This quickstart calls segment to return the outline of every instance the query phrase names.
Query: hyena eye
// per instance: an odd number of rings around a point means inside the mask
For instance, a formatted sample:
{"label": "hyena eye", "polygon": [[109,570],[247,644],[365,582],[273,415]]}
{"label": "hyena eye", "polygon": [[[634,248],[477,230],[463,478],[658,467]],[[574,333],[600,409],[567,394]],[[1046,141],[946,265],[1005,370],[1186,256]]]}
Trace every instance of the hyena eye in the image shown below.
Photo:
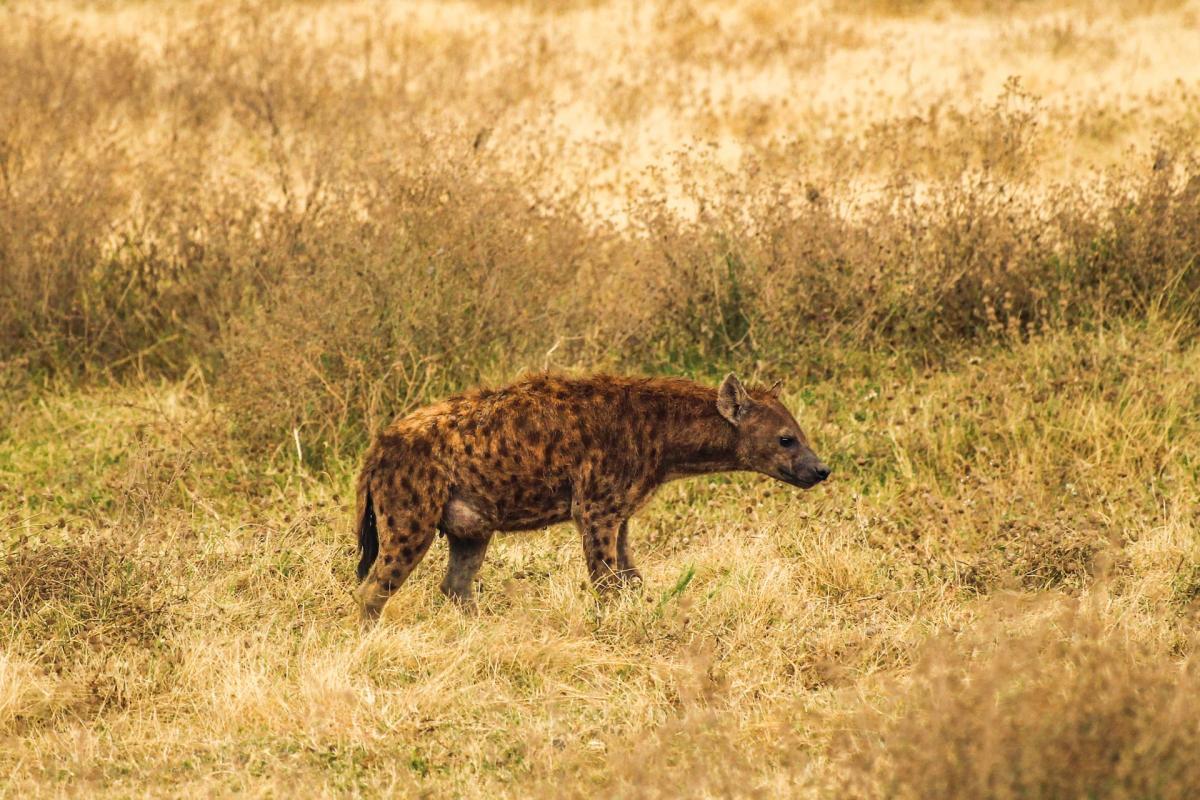
{"label": "hyena eye", "polygon": [[795,438],[788,436],[781,436],[779,439],[779,443],[782,447],[787,448],[792,447],[796,442]]}

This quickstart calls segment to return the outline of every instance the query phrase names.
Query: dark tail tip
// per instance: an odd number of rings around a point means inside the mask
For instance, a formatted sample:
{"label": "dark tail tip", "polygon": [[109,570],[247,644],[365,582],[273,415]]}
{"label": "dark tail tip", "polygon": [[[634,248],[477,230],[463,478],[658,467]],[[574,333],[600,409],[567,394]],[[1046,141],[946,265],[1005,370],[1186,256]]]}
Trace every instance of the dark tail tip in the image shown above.
{"label": "dark tail tip", "polygon": [[360,582],[364,579],[370,570],[378,555],[379,548],[377,523],[370,490],[368,489],[365,496],[365,506],[358,527],[358,544],[361,558],[357,568],[357,575]]}

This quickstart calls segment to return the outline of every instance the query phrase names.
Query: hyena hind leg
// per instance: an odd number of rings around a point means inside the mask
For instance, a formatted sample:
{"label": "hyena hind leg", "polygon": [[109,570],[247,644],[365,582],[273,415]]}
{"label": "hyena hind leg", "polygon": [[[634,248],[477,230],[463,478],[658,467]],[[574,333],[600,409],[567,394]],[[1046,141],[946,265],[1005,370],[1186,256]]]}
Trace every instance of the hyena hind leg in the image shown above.
{"label": "hyena hind leg", "polygon": [[434,518],[421,519],[430,515],[411,514],[407,515],[380,515],[379,536],[379,554],[359,587],[358,596],[363,624],[369,625],[378,619],[386,602],[400,588],[430,547],[436,531]]}

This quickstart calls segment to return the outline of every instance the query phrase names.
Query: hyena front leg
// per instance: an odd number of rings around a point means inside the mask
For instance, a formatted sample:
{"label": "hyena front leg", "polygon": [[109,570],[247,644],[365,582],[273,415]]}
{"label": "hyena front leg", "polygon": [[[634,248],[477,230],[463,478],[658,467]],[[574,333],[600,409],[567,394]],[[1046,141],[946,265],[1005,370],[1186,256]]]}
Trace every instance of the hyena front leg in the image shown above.
{"label": "hyena front leg", "polygon": [[632,561],[628,548],[628,532],[629,522],[626,520],[621,523],[617,537],[617,579],[624,584],[636,585],[642,583],[642,577]]}
{"label": "hyena front leg", "polygon": [[580,532],[590,578],[597,591],[604,593],[622,583],[618,543],[619,533],[625,521],[622,514],[614,509],[581,499],[573,507],[572,516]]}

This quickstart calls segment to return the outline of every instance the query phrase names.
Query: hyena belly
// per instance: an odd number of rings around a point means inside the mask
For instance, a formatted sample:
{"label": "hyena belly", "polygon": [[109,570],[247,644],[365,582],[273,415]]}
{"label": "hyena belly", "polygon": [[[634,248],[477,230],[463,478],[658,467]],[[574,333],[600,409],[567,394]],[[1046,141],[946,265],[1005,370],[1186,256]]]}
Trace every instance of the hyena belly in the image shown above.
{"label": "hyena belly", "polygon": [[444,533],[467,538],[485,537],[496,531],[505,532],[530,530],[564,522],[570,519],[571,494],[569,484],[564,481],[559,484],[540,484],[530,487],[515,487],[499,493],[495,501],[490,501],[467,491],[453,490],[443,512],[438,527]]}
{"label": "hyena belly", "polygon": [[503,499],[498,505],[498,522],[496,529],[502,531],[520,531],[531,530],[568,521],[571,517],[571,492],[569,483],[563,481],[559,483],[540,483],[514,490],[509,497]]}
{"label": "hyena belly", "polygon": [[565,481],[514,483],[493,494],[494,499],[488,500],[466,492],[452,494],[444,516],[454,526],[468,528],[479,519],[485,520],[489,531],[531,530],[568,521],[571,517],[571,484]]}

